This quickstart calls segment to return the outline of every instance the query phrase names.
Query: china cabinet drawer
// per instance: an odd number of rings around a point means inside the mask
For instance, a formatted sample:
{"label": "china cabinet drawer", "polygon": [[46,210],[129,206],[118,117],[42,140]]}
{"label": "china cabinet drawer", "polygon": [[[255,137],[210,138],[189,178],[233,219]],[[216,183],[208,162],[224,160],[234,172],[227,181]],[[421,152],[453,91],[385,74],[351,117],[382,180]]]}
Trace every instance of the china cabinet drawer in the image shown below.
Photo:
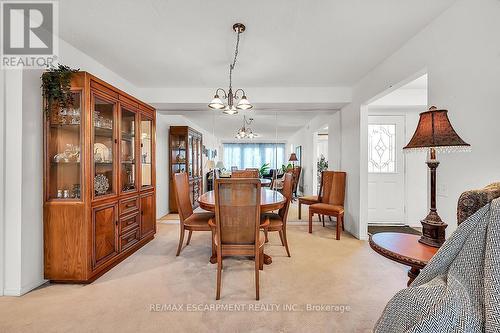
{"label": "china cabinet drawer", "polygon": [[138,228],[133,230],[128,233],[121,236],[120,239],[120,252],[122,252],[128,248],[139,242],[140,238],[140,229]]}
{"label": "china cabinet drawer", "polygon": [[137,211],[136,213],[128,216],[122,217],[120,219],[120,234],[122,235],[134,229],[139,227],[139,214]]}
{"label": "china cabinet drawer", "polygon": [[139,207],[139,201],[137,197],[135,198],[123,200],[120,201],[120,216],[130,213],[134,211],[138,211]]}

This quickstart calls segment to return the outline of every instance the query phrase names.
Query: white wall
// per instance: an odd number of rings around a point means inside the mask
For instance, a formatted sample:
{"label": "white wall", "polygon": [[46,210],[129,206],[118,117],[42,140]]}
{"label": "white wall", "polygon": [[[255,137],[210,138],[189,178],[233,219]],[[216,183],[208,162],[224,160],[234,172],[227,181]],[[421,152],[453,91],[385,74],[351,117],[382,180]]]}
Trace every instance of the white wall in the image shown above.
{"label": "white wall", "polygon": [[456,229],[456,203],[461,192],[468,189],[481,187],[500,179],[500,154],[498,154],[498,125],[500,121],[498,86],[500,86],[500,40],[497,35],[500,30],[500,2],[496,0],[458,0],[455,4],[438,17],[428,26],[372,71],[357,84],[353,92],[353,102],[341,110],[342,141],[342,168],[348,172],[348,190],[346,208],[346,229],[360,238],[366,238],[366,207],[360,206],[361,193],[366,196],[365,186],[366,180],[361,168],[363,164],[360,149],[360,141],[364,134],[362,129],[366,126],[366,104],[385,91],[396,88],[398,84],[405,83],[424,71],[428,73],[429,85],[428,90],[429,104],[448,109],[451,121],[460,136],[472,146],[472,153],[441,154],[439,158],[441,163],[438,169],[438,210],[443,220],[449,224],[448,235]]}
{"label": "white wall", "polygon": [[5,101],[6,103],[5,94],[5,76],[6,74],[4,70],[0,70],[0,296],[2,296],[4,292],[4,244],[5,212],[4,207],[5,193],[5,182],[4,163],[5,157],[5,118],[6,108]]}
{"label": "white wall", "polygon": [[340,126],[340,117],[338,117],[338,112],[331,114],[319,115],[315,117],[308,123],[288,139],[286,147],[290,150],[290,145],[293,145],[293,150],[300,145],[302,146],[302,174],[304,186],[304,195],[310,195],[314,193],[313,188],[313,177],[315,177],[315,170],[314,166],[316,162],[316,155],[314,139],[315,132],[316,132],[328,126],[329,142],[328,146],[329,164],[329,169],[334,170],[338,170],[340,155],[338,150],[336,151],[340,145],[338,141],[340,131],[337,131]]}
{"label": "white wall", "polygon": [[[215,137],[210,133],[202,129],[183,116],[179,115],[166,115],[159,113],[157,114],[156,143],[156,177],[157,217],[159,218],[169,213],[169,156],[168,152],[169,126],[189,126],[203,134],[203,144],[208,149],[217,149],[218,153],[217,158],[222,158],[222,152],[220,140]],[[203,163],[204,175],[207,173],[206,164],[207,159],[203,154],[202,159]],[[206,183],[204,178],[204,186],[206,189]]]}
{"label": "white wall", "polygon": [[[5,158],[1,160],[5,174],[5,186],[0,187],[4,201],[5,211],[3,215],[5,224],[1,241],[3,245],[3,280],[2,293],[6,295],[21,295],[43,283],[43,208],[42,184],[43,180],[42,143],[42,115],[40,70],[25,69],[5,71],[5,98],[1,100],[5,107],[5,122],[9,126],[2,127],[5,133]],[[60,62],[90,72],[123,90],[135,94],[133,85],[72,46],[60,40]]]}
{"label": "white wall", "polygon": [[3,242],[4,246],[4,277],[3,294],[8,295],[14,295],[20,291],[21,287],[21,259],[22,235],[21,231],[22,223],[21,215],[22,211],[22,135],[22,121],[23,117],[22,106],[22,70],[7,70],[5,78],[5,124],[9,124],[5,128],[5,157],[4,161],[5,185],[2,189],[4,198],[5,215],[4,236]]}

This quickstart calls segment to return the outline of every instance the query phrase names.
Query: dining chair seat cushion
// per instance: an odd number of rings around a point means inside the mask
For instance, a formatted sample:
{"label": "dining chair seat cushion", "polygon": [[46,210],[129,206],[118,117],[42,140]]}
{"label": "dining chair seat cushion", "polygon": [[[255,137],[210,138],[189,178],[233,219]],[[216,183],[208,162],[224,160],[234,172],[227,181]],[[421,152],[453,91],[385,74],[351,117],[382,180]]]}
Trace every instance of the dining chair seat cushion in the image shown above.
{"label": "dining chair seat cushion", "polygon": [[261,225],[267,220],[265,219],[269,219],[269,225],[266,229],[269,231],[277,231],[281,230],[283,226],[283,222],[282,219],[279,214],[275,213],[265,213],[261,215]]}
{"label": "dining chair seat cushion", "polygon": [[339,205],[334,205],[322,203],[318,203],[314,204],[309,207],[309,211],[317,214],[332,215],[343,214],[344,210],[344,207]]}
{"label": "dining chair seat cushion", "polygon": [[205,212],[201,213],[194,213],[185,220],[184,223],[185,228],[189,230],[202,231],[210,231],[211,229],[208,223],[209,220],[215,218],[215,214],[210,212]]}
{"label": "dining chair seat cushion", "polygon": [[307,196],[299,197],[300,204],[301,203],[306,203],[310,204],[319,203],[319,199],[317,195],[313,196]]}

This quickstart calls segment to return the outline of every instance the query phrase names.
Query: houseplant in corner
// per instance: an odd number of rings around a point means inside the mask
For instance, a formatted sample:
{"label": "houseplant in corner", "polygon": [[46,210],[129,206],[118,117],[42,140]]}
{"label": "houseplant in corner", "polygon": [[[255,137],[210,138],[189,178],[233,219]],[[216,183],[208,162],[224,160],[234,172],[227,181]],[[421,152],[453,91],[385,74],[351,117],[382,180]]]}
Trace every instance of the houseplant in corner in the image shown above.
{"label": "houseplant in corner", "polygon": [[259,176],[260,178],[264,178],[264,174],[265,176],[268,172],[270,168],[270,164],[269,163],[265,163],[260,167],[259,172]]}

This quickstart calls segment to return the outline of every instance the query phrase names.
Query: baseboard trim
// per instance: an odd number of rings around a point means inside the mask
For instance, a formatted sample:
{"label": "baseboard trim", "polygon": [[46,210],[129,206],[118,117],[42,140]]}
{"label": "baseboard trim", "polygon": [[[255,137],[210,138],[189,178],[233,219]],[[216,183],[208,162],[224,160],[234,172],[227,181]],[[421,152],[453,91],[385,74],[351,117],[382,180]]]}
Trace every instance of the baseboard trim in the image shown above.
{"label": "baseboard trim", "polygon": [[358,239],[360,240],[367,241],[369,240],[369,236],[367,235],[360,235],[360,237]]}
{"label": "baseboard trim", "polygon": [[33,290],[46,283],[48,280],[41,279],[37,281],[26,285],[21,287],[19,290],[18,288],[12,289],[4,289],[3,292],[3,296],[21,296]]}

